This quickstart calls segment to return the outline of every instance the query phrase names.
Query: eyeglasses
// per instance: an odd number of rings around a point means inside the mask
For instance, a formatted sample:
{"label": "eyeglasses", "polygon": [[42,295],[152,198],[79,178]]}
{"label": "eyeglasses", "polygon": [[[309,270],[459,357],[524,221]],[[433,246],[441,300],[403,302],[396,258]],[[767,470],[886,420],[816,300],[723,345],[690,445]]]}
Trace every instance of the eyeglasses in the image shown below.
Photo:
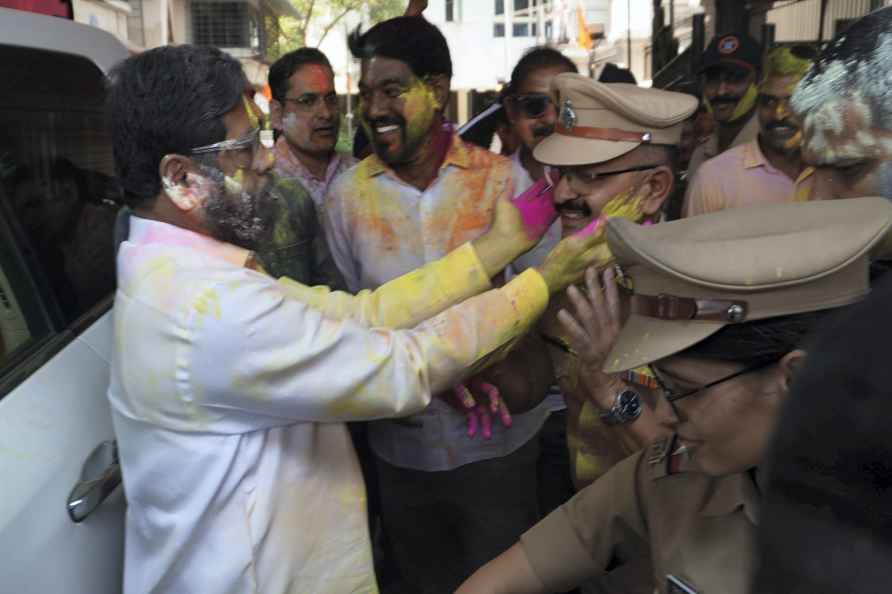
{"label": "eyeglasses", "polygon": [[578,183],[588,186],[597,182],[599,179],[625,173],[650,170],[662,166],[659,164],[647,164],[616,170],[601,172],[588,172],[577,167],[553,167],[547,168],[546,173],[554,186],[561,178],[567,178],[568,183],[573,185],[575,179]]}
{"label": "eyeglasses", "polygon": [[667,401],[673,404],[679,400],[705,391],[718,385],[748,374],[767,368],[777,363],[777,359],[772,359],[768,361],[764,361],[748,366],[743,369],[724,377],[696,388],[679,393],[675,392],[664,383],[656,369],[652,365],[648,365],[649,368],[660,389]]}
{"label": "eyeglasses", "polygon": [[207,145],[196,147],[190,150],[190,154],[194,156],[200,156],[223,152],[229,152],[234,155],[236,163],[239,167],[249,167],[261,146],[270,150],[274,145],[273,131],[259,128],[255,128],[237,139],[230,139]]}
{"label": "eyeglasses", "polygon": [[550,95],[541,93],[532,93],[514,96],[510,99],[520,108],[526,118],[533,119],[538,118],[544,115],[549,107],[554,108],[554,102]]}
{"label": "eyeglasses", "polygon": [[319,105],[324,103],[327,108],[333,111],[339,111],[339,104],[337,95],[334,93],[323,95],[311,93],[307,93],[297,97],[287,97],[283,99],[284,102],[294,104],[297,110],[306,113],[310,113],[315,112]]}

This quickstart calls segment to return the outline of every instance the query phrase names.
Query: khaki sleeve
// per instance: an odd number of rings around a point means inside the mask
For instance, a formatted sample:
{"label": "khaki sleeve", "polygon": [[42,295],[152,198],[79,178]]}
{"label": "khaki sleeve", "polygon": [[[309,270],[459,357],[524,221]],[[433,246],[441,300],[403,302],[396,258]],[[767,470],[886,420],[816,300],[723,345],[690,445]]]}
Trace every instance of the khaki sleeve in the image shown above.
{"label": "khaki sleeve", "polygon": [[647,528],[641,494],[641,478],[646,450],[627,458],[533,527],[521,537],[521,544],[536,575],[550,591],[568,591],[586,580],[603,574],[613,559],[647,538]]}
{"label": "khaki sleeve", "polygon": [[373,291],[364,289],[355,295],[331,290],[326,286],[309,287],[288,278],[280,278],[279,283],[288,296],[320,311],[327,317],[335,319],[351,319],[367,327],[410,328],[434,316],[450,306],[489,289],[490,281],[471,243],[467,243],[440,259],[388,282]]}

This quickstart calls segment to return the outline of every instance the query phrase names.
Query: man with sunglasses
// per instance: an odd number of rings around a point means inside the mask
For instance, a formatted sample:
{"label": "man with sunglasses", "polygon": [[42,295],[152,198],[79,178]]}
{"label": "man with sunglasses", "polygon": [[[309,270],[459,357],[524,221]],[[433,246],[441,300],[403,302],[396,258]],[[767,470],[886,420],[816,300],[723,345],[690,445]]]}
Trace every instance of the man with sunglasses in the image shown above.
{"label": "man with sunglasses", "polygon": [[804,164],[801,155],[801,135],[799,123],[790,106],[790,100],[796,86],[811,66],[814,51],[806,46],[774,47],[766,56],[763,71],[764,79],[760,82],[757,109],[759,134],[756,139],[732,148],[704,163],[691,183],[683,209],[683,216],[688,217],[724,209],[776,202],[805,201],[810,199],[814,180],[813,170]]}
{"label": "man with sunglasses", "polygon": [[708,139],[694,150],[687,170],[688,178],[692,177],[705,161],[718,155],[730,148],[754,140],[758,133],[758,123],[755,112],[756,101],[758,93],[757,84],[762,52],[761,46],[747,34],[729,33],[714,37],[704,52],[700,73],[703,85],[703,100],[712,114],[717,128]]}
{"label": "man with sunglasses", "polygon": [[489,292],[491,278],[538,239],[545,228],[525,224],[520,208],[508,196],[497,202],[491,228],[448,255],[377,290],[354,296],[273,278],[256,270],[251,253],[271,230],[277,191],[269,176],[273,162],[271,133],[260,128],[259,109],[245,97],[245,77],[239,62],[218,49],[185,45],[156,48],[125,60],[110,73],[108,104],[116,168],[126,202],[133,210],[126,239],[120,244],[114,312],[114,348],[109,396],[128,503],[124,589],[125,593],[253,592],[258,594],[376,592],[362,478],[344,422],[408,415],[427,407],[432,397],[461,381],[527,330],[547,304],[548,296],[580,275],[598,235],[573,238],[557,246],[548,262]]}

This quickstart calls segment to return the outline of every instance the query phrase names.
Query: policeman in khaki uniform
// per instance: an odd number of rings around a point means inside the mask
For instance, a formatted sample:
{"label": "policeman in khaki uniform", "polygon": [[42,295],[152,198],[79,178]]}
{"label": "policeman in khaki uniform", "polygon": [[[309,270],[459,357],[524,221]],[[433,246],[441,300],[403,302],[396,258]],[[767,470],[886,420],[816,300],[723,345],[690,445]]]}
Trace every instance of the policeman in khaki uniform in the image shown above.
{"label": "policeman in khaki uniform", "polygon": [[[561,178],[553,194],[564,236],[569,235],[601,216],[621,216],[636,222],[657,220],[664,201],[671,195],[675,178],[674,151],[681,138],[683,123],[697,108],[697,100],[688,95],[626,84],[604,84],[575,74],[565,73],[553,78],[552,89],[560,106],[559,120],[554,133],[542,141],[533,152],[536,160],[561,171]],[[645,431],[645,440],[633,435],[645,422],[628,425],[610,414],[618,394],[629,387],[616,381],[595,398],[590,398],[578,380],[580,362],[568,346],[568,339],[555,314],[566,305],[566,298],[555,298],[540,323],[539,332],[527,340],[526,346],[533,354],[531,360],[541,359],[542,351],[549,354],[545,370],[550,376],[535,384],[557,382],[565,396],[568,410],[568,444],[573,481],[578,490],[589,484],[618,462],[652,441],[655,435]],[[600,265],[608,264],[609,252],[606,256]]]}
{"label": "policeman in khaki uniform", "polygon": [[628,541],[648,540],[652,557],[654,592],[669,594],[748,594],[753,568],[753,538],[759,517],[760,473],[767,442],[796,371],[806,362],[802,342],[840,308],[863,298],[869,291],[869,258],[882,249],[887,253],[892,205],[882,198],[858,198],[849,200],[775,205],[725,211],[645,228],[617,218],[608,222],[608,246],[634,287],[627,300],[630,314],[606,361],[606,372],[616,372],[647,365],[664,392],[654,413],[674,434],[625,460],[523,535],[517,544],[477,572],[458,590],[458,594],[545,593],[566,590],[603,571]]}

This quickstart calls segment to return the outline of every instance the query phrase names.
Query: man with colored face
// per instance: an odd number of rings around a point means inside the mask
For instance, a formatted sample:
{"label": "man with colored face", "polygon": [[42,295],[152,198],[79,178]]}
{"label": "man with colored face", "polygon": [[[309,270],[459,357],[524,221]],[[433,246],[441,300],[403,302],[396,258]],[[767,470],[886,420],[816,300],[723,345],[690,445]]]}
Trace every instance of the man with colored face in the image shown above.
{"label": "man with colored face", "polygon": [[803,46],[773,48],[767,55],[763,69],[764,77],[759,86],[757,113],[760,131],[757,139],[730,149],[704,163],[691,183],[683,209],[684,216],[688,217],[724,209],[778,202],[810,200],[814,180],[813,171],[802,162],[800,146],[801,142],[800,126],[790,107],[790,99],[794,89],[811,66],[815,51]]}
{"label": "man with colored face", "polygon": [[334,594],[377,591],[366,514],[366,495],[345,422],[409,415],[426,408],[432,397],[461,381],[525,332],[547,305],[547,299],[581,274],[596,236],[562,242],[542,266],[529,270],[500,289],[490,291],[490,280],[543,233],[525,223],[520,207],[507,198],[496,203],[491,228],[443,258],[373,291],[353,296],[280,278],[279,282],[257,270],[251,252],[272,230],[279,187],[271,177],[273,143],[257,108],[245,95],[246,80],[239,62],[218,49],[185,45],[156,48],[125,60],[110,74],[109,115],[117,174],[132,213],[127,236],[118,249],[113,362],[108,393],[128,500],[124,593],[179,593]]}
{"label": "man with colored face", "polygon": [[273,126],[280,134],[274,148],[276,161],[274,167],[283,200],[278,203],[275,226],[268,239],[257,251],[258,262],[273,276],[285,276],[304,283],[343,289],[345,284],[332,259],[317,214],[328,188],[335,177],[355,163],[352,155],[335,152],[340,124],[340,116],[332,69],[325,55],[315,48],[301,48],[282,57],[271,66],[268,79],[272,93],[271,118]]}
{"label": "man with colored face", "polygon": [[755,139],[758,133],[759,126],[755,111],[757,95],[758,72],[761,61],[761,46],[746,34],[731,33],[716,36],[705,49],[700,73],[702,78],[704,101],[712,113],[716,124],[716,129],[707,141],[696,148],[688,166],[688,178],[692,177],[703,162],[718,155],[728,149]]}
{"label": "man with colored face", "polygon": [[803,159],[816,168],[816,198],[843,198],[876,195],[892,199],[892,111],[888,98],[892,90],[892,83],[887,75],[892,69],[892,9],[884,8],[862,18],[828,44],[793,94],[792,107],[803,123]]}
{"label": "man with colored face", "polygon": [[[514,195],[510,160],[462,141],[444,118],[453,66],[446,40],[437,28],[422,18],[402,17],[380,23],[363,34],[355,33],[350,40],[351,53],[361,60],[360,107],[363,125],[375,153],[335,181],[326,201],[325,222],[332,253],[351,290],[376,287],[444,254],[482,233],[489,225],[498,199]],[[488,553],[522,532],[539,515],[536,491],[537,434],[549,413],[544,407],[513,417],[510,429],[499,423],[484,431],[484,438],[469,439],[465,416],[441,399],[435,399],[429,408],[407,419],[375,422],[369,426],[369,441],[378,463],[384,533],[392,545],[406,591],[439,594],[453,591],[466,573],[484,562]]]}
{"label": "man with colored face", "polygon": [[[550,177],[561,176],[553,195],[563,235],[569,236],[600,218],[623,217],[644,223],[654,223],[675,182],[674,153],[681,139],[683,123],[697,108],[697,99],[689,95],[639,87],[625,83],[604,84],[576,74],[560,74],[551,83],[560,110],[555,132],[533,150],[536,160],[553,167]],[[648,381],[639,374],[621,377],[605,374],[600,370],[621,324],[615,278],[611,267],[603,275],[604,292],[611,304],[586,320],[592,339],[576,343],[558,312],[570,307],[571,299],[565,295],[555,298],[538,325],[538,332],[531,332],[502,365],[516,364],[516,373],[535,366],[536,372],[544,375],[524,384],[504,385],[504,395],[509,404],[524,403],[530,406],[542,398],[536,387],[557,382],[566,402],[567,441],[572,478],[577,491],[590,484],[618,462],[664,434],[652,413],[653,395],[645,389]],[[652,592],[646,552],[637,551],[620,560],[619,568],[598,582],[599,591]],[[622,399],[630,399],[641,413],[630,418],[620,415]],[[602,281],[593,275],[586,287],[592,295],[602,295]],[[612,258],[605,246],[599,266],[606,267]]]}

